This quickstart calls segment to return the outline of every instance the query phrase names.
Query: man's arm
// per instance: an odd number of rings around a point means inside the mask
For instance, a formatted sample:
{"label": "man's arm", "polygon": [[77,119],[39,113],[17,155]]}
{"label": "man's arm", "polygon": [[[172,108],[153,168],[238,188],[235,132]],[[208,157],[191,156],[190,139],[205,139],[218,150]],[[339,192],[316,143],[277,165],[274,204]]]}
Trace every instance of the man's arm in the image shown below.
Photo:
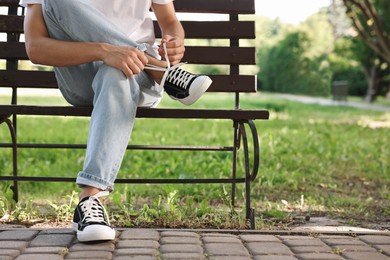
{"label": "man's arm", "polygon": [[59,67],[64,66],[73,66],[100,60],[111,66],[122,70],[125,75],[130,77],[141,72],[148,61],[144,53],[135,48],[123,46],[114,46],[106,43],[86,42],[79,42],[63,41],[50,38],[44,20],[42,12],[42,6],[38,4],[34,5],[28,5],[28,9],[25,17],[24,28],[27,53],[31,61],[35,63]]}
{"label": "man's arm", "polygon": [[[182,58],[183,58],[185,50],[184,43],[185,33],[183,28],[176,15],[173,3],[163,5],[153,4],[153,9],[162,32],[162,43],[166,43],[167,50],[170,62],[173,64],[179,63]],[[164,51],[161,45],[159,49],[159,54],[164,58]]]}

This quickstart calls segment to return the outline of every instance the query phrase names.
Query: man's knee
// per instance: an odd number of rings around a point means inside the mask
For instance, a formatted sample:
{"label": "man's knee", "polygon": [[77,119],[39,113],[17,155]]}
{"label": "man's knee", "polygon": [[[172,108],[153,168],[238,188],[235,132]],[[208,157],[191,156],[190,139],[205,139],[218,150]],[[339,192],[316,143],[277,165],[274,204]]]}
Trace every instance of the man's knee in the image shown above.
{"label": "man's knee", "polygon": [[99,95],[103,92],[108,96],[114,96],[117,102],[138,102],[140,89],[138,84],[134,78],[127,78],[122,71],[113,67],[103,64],[99,69],[93,81],[93,85],[92,86],[95,93]]}

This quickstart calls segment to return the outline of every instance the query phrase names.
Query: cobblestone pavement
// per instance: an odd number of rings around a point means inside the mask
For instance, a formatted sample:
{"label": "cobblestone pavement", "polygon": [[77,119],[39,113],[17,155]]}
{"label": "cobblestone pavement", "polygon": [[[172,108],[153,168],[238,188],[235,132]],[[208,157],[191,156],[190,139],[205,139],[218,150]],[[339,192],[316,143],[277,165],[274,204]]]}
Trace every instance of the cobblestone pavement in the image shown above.
{"label": "cobblestone pavement", "polygon": [[138,259],[142,260],[163,259],[184,259],[263,260],[269,259],[276,260],[311,259],[319,260],[324,259],[330,260],[335,259],[356,259],[373,260],[390,259],[390,232],[366,232],[354,233],[340,232],[312,233],[280,231],[250,231],[218,230],[168,230],[146,229],[118,229],[117,234],[117,239],[113,241],[96,243],[82,243],[78,242],[72,230],[67,228],[51,229],[5,228],[0,230],[0,260],[15,259],[19,260],[72,259]]}

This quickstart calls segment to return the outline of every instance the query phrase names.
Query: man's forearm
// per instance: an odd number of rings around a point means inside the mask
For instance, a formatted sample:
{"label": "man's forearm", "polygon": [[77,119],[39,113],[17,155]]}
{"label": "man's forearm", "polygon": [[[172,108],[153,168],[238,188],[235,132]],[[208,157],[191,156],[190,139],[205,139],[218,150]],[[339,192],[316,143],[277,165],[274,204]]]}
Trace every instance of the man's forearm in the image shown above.
{"label": "man's forearm", "polygon": [[61,41],[49,38],[43,38],[41,39],[35,39],[34,41],[26,43],[26,47],[30,60],[34,63],[52,66],[62,67],[63,66],[71,66],[78,65],[98,60],[102,60],[103,54],[105,49],[107,49],[107,44],[100,43],[78,42],[69,42]]}

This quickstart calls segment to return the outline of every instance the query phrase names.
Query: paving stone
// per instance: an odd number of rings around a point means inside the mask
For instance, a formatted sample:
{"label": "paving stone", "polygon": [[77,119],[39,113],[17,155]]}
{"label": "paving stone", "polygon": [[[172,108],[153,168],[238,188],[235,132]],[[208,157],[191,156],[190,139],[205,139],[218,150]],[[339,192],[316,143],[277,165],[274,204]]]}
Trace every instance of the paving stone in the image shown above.
{"label": "paving stone", "polygon": [[161,259],[167,259],[171,260],[176,259],[183,260],[187,259],[194,260],[203,260],[205,259],[204,255],[200,254],[192,253],[167,253],[161,255]]}
{"label": "paving stone", "polygon": [[371,244],[380,245],[385,244],[390,245],[390,236],[374,235],[365,235],[363,236],[359,236],[360,239],[365,242]]}
{"label": "paving stone", "polygon": [[195,237],[199,238],[200,237],[198,233],[193,232],[181,231],[164,231],[161,233],[161,237],[171,236],[176,237]]}
{"label": "paving stone", "polygon": [[141,260],[157,260],[161,259],[153,256],[147,256],[139,255],[133,256],[127,255],[129,256],[119,256],[112,258],[115,260],[126,260],[130,259]]}
{"label": "paving stone", "polygon": [[390,245],[375,245],[373,246],[381,252],[390,256]]}
{"label": "paving stone", "polygon": [[342,253],[342,255],[345,259],[362,260],[371,260],[369,259],[376,260],[389,260],[389,257],[382,254],[378,252],[344,252],[346,253]]}
{"label": "paving stone", "polygon": [[202,247],[198,245],[186,244],[166,244],[160,246],[160,252],[163,253],[192,253],[203,254],[203,249]]}
{"label": "paving stone", "polygon": [[205,237],[215,236],[222,237],[239,237],[237,236],[232,234],[220,233],[204,233],[200,236]]}
{"label": "paving stone", "polygon": [[25,241],[14,241],[10,240],[12,241],[0,241],[0,249],[13,249],[22,250],[27,247],[29,243]]}
{"label": "paving stone", "polygon": [[273,235],[240,235],[240,239],[244,241],[245,242],[281,242],[281,240],[275,236]]}
{"label": "paving stone", "polygon": [[[217,243],[209,243],[211,244],[206,244],[204,245],[205,249],[205,253],[209,255],[210,256],[249,256],[249,252],[248,251],[242,244],[238,244],[234,243],[235,244]],[[226,244],[227,245],[229,246],[227,248]]]}
{"label": "paving stone", "polygon": [[133,239],[144,240],[159,240],[160,236],[159,232],[154,230],[144,229],[130,229],[122,232],[119,237],[122,240],[129,240]]}
{"label": "paving stone", "polygon": [[103,242],[99,242],[81,243],[77,243],[72,245],[69,249],[69,251],[73,252],[74,251],[107,251],[111,252],[115,250],[115,244],[111,241],[107,241]]}
{"label": "paving stone", "polygon": [[341,256],[336,254],[324,253],[306,253],[302,254],[299,254],[297,255],[298,259],[305,260],[338,260],[345,259]]}
{"label": "paving stone", "polygon": [[156,248],[154,249],[159,248],[160,244],[157,241],[153,240],[121,240],[116,244],[116,248]]}
{"label": "paving stone", "polygon": [[374,252],[378,251],[374,248],[368,245],[360,246],[362,245],[336,245],[338,246],[333,246],[333,250],[343,252],[349,251],[356,252],[354,251],[361,252]]}
{"label": "paving stone", "polygon": [[32,240],[29,246],[32,247],[36,247],[55,246],[64,246],[68,247],[72,242],[74,238],[74,235],[66,234],[51,234],[49,235],[39,235]]}
{"label": "paving stone", "polygon": [[49,234],[75,234],[75,231],[71,228],[54,228],[52,229],[46,229],[41,231],[40,234],[40,235]]}
{"label": "paving stone", "polygon": [[297,236],[289,235],[277,235],[279,236],[275,236],[277,237],[284,241],[287,240],[316,240],[317,238],[309,236],[295,235]]}
{"label": "paving stone", "polygon": [[112,254],[111,252],[103,251],[73,251],[75,252],[70,252],[66,257],[66,259],[108,259],[112,259]]}
{"label": "paving stone", "polygon": [[327,238],[338,239],[353,238],[355,238],[355,234],[354,236],[349,235],[351,234],[334,235],[327,235],[321,234],[316,238],[323,239]]}
{"label": "paving stone", "polygon": [[254,255],[265,255],[270,254],[289,255],[293,255],[293,252],[285,245],[279,242],[280,243],[270,242],[254,242],[250,243],[247,243],[246,246],[251,254]]}
{"label": "paving stone", "polygon": [[295,256],[279,255],[258,255],[253,257],[253,260],[298,260],[298,258],[294,257]]}
{"label": "paving stone", "polygon": [[197,237],[173,237],[169,236],[167,237],[163,237],[160,239],[160,243],[163,244],[191,244],[200,245],[201,243],[200,239]]}
{"label": "paving stone", "polygon": [[355,238],[346,238],[342,239],[326,238],[327,239],[322,239],[322,241],[331,246],[346,245],[359,245],[363,246],[366,245],[365,243]]}
{"label": "paving stone", "polygon": [[332,253],[332,249],[329,247],[325,245],[323,246],[301,246],[291,247],[291,251],[297,254],[302,253]]}
{"label": "paving stone", "polygon": [[13,260],[14,258],[15,257],[3,255],[0,255],[0,260]]}
{"label": "paving stone", "polygon": [[65,259],[61,256],[54,254],[28,254],[24,255],[21,255],[14,259],[17,260],[61,260]]}
{"label": "paving stone", "polygon": [[114,255],[115,257],[119,256],[134,255],[141,255],[150,256],[154,256],[158,255],[158,251],[156,249],[150,248],[125,248],[121,249],[118,249],[114,251]]}
{"label": "paving stone", "polygon": [[215,256],[207,258],[210,260],[249,260],[253,259],[251,257],[247,257],[233,256]]}
{"label": "paving stone", "polygon": [[0,256],[9,256],[13,258],[19,255],[20,253],[20,251],[19,250],[11,249],[1,249],[0,252]]}
{"label": "paving stone", "polygon": [[29,247],[22,251],[23,254],[34,254],[38,253],[45,254],[51,254],[66,255],[69,251],[69,249],[65,247]]}
{"label": "paving stone", "polygon": [[117,256],[112,259],[117,260],[126,260],[130,259],[143,260],[160,260],[160,258],[158,258],[155,256],[139,255],[132,256],[128,255],[130,256]]}
{"label": "paving stone", "polygon": [[290,239],[288,240],[284,240],[284,244],[291,247],[298,246],[326,246],[326,244],[320,240],[318,239]]}
{"label": "paving stone", "polygon": [[0,232],[0,240],[10,240],[19,241],[17,240],[25,241],[29,241],[33,239],[39,232],[40,231],[30,230],[19,230],[13,231],[15,230],[11,230],[7,231],[4,231]]}
{"label": "paving stone", "polygon": [[204,243],[241,243],[240,239],[239,239],[235,237],[225,237],[211,236],[209,237],[204,237],[202,238]]}

